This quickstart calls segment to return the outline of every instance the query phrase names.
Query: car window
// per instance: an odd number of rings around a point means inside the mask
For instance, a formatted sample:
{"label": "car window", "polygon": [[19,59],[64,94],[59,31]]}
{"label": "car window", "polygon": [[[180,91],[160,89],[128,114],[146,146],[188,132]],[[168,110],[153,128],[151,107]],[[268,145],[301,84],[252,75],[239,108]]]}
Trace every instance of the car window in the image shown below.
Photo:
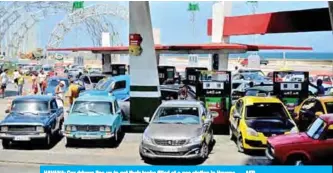
{"label": "car window", "polygon": [[286,111],[281,103],[253,103],[255,104],[246,106],[246,119],[257,118],[275,118],[284,119],[289,118],[288,115],[287,111]]}
{"label": "car window", "polygon": [[111,102],[93,101],[76,101],[73,106],[71,113],[79,113],[87,115],[104,115],[113,114],[113,106]]}
{"label": "car window", "polygon": [[200,123],[199,108],[200,107],[163,107],[163,106],[159,108],[152,122],[154,123],[171,124],[198,124]]}
{"label": "car window", "polygon": [[85,84],[90,84],[90,81],[88,77],[86,76],[84,76],[83,79],[82,79]]}
{"label": "car window", "polygon": [[118,103],[119,102],[115,101],[114,102],[115,111],[118,111],[119,107]]}
{"label": "car window", "polygon": [[322,82],[330,82],[331,81],[329,76],[324,76],[322,80],[324,81]]}
{"label": "car window", "polygon": [[233,83],[232,85],[232,89],[234,89],[238,88],[241,84],[242,83]]}
{"label": "car window", "polygon": [[333,113],[333,102],[325,102],[325,106],[327,111],[327,113]]}
{"label": "car window", "polygon": [[103,76],[90,76],[90,79],[92,83],[97,83],[102,79],[105,77]]}
{"label": "car window", "polygon": [[14,112],[25,113],[45,113],[49,111],[49,105],[48,101],[14,101],[12,105],[12,109],[10,109]]}
{"label": "car window", "polygon": [[113,90],[118,90],[127,88],[126,87],[126,81],[119,81],[115,83]]}
{"label": "car window", "polygon": [[51,109],[57,109],[58,108],[57,103],[55,100],[52,100],[51,103]]}
{"label": "car window", "polygon": [[315,107],[314,105],[315,109],[314,107],[315,111],[316,112],[323,112],[324,114],[324,109],[320,101],[318,100],[315,101]]}

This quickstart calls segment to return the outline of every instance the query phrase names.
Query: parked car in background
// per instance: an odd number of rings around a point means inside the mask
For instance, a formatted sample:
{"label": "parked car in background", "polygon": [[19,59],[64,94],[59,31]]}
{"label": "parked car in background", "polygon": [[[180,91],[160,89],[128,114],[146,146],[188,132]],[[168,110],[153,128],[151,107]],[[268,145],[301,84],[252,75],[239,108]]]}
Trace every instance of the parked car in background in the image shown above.
{"label": "parked car in background", "polygon": [[84,75],[84,69],[79,67],[78,65],[77,67],[69,69],[68,72],[68,77],[70,78],[77,79],[77,78],[81,72],[82,75],[83,73]]}
{"label": "parked car in background", "polygon": [[88,74],[84,75],[79,78],[79,82],[80,86],[82,86],[84,90],[87,90],[94,89],[98,82],[103,79],[107,77],[106,76],[101,74]]}
{"label": "parked car in background", "polygon": [[[260,65],[268,65],[269,63],[269,61],[265,59],[260,59]],[[246,59],[248,58],[244,59],[241,61],[241,65],[243,66],[247,66],[248,64],[248,59]]]}
{"label": "parked car in background", "polygon": [[46,148],[50,146],[52,138],[57,137],[60,133],[63,121],[64,121],[64,112],[63,108],[58,106],[55,98],[51,96],[22,96],[24,97],[19,97],[13,100],[10,109],[6,110],[6,113],[9,113],[5,118],[0,124],[0,139],[2,139],[2,144],[4,149],[9,149],[12,143],[21,142],[37,142],[45,144]]}
{"label": "parked car in background", "polygon": [[325,84],[332,86],[333,84],[333,80],[332,75],[322,74],[318,74],[320,75],[316,75],[314,79],[314,83],[319,79],[320,79],[324,82],[322,83]]}
{"label": "parked car in background", "polygon": [[172,100],[163,102],[157,109],[152,118],[148,117],[145,118],[146,122],[150,122],[148,126],[144,131],[139,151],[140,155],[143,160],[148,161],[151,159],[165,158],[194,159],[200,159],[204,160],[208,157],[210,149],[209,148],[214,141],[211,125],[214,118],[208,111],[203,103],[198,101],[192,101]]}
{"label": "parked car in background", "polygon": [[110,143],[113,147],[117,143],[122,132],[121,127],[123,119],[123,115],[121,110],[117,102],[115,97],[111,96],[82,96],[76,99],[71,109],[67,118],[64,123],[64,133],[63,133],[66,138],[66,146],[71,146],[80,140],[110,140]]}
{"label": "parked car in background", "polygon": [[325,163],[332,164],[333,148],[333,114],[325,114],[327,115],[322,115],[316,119],[306,131],[301,133],[284,135],[273,137],[268,138],[266,153],[267,158],[276,163],[279,163],[291,165],[300,165],[321,163]]}
{"label": "parked car in background", "polygon": [[47,87],[45,91],[47,95],[54,96],[55,96],[55,89],[57,85],[58,85],[60,81],[64,81],[65,82],[64,91],[65,92],[67,91],[70,83],[68,79],[69,78],[62,77],[58,77],[54,76],[56,77],[50,77],[47,82]]}

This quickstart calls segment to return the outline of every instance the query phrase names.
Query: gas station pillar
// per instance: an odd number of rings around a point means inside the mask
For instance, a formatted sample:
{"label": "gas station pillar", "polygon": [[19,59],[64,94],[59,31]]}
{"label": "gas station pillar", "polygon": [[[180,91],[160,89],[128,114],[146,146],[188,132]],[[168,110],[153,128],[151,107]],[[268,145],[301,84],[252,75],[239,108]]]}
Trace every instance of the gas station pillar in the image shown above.
{"label": "gas station pillar", "polygon": [[160,104],[160,93],[156,54],[154,47],[153,31],[152,27],[149,3],[148,1],[129,1],[129,17],[130,15],[129,32],[131,34],[138,34],[142,37],[141,47],[142,51],[139,55],[135,55],[131,54],[129,59],[130,69],[131,73],[130,74],[131,81],[130,92],[131,99],[130,100],[130,111],[131,117],[130,121],[139,122],[143,122],[144,117],[151,117],[156,109]]}
{"label": "gas station pillar", "polygon": [[[214,2],[212,9],[212,42],[215,43],[229,43],[229,37],[223,37],[223,34],[224,18],[227,16],[231,15],[232,3],[231,1],[219,1],[215,3]],[[228,70],[228,58],[229,54],[225,53],[227,54],[219,54],[219,65],[218,70]]]}

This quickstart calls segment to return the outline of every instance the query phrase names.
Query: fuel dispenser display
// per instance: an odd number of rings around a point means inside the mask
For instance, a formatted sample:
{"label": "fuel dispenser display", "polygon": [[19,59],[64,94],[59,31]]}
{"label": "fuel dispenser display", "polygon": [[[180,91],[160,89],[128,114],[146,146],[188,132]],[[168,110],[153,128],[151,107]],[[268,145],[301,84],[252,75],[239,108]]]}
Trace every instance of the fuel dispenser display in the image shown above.
{"label": "fuel dispenser display", "polygon": [[127,70],[126,69],[126,64],[111,64],[112,74],[111,74],[112,76],[125,75]]}
{"label": "fuel dispenser display", "polygon": [[277,96],[285,105],[290,113],[292,113],[293,112],[295,107],[297,106],[304,100],[309,97],[309,72],[295,71],[288,71],[290,72],[282,71],[275,71],[277,72],[273,72],[273,94]]}
{"label": "fuel dispenser display", "polygon": [[231,107],[231,72],[227,71],[201,71],[199,81],[196,87],[196,92],[197,98],[204,102],[207,108],[211,113],[217,115],[213,122],[214,125],[227,125],[228,121],[229,111]]}
{"label": "fuel dispenser display", "polygon": [[186,67],[185,72],[186,80],[189,85],[196,85],[196,84],[198,81],[200,77],[200,72],[203,71],[207,71],[208,69],[204,67]]}
{"label": "fuel dispenser display", "polygon": [[166,81],[169,81],[173,83],[175,82],[175,74],[176,70],[175,66],[158,66],[159,81],[160,85],[165,84]]}

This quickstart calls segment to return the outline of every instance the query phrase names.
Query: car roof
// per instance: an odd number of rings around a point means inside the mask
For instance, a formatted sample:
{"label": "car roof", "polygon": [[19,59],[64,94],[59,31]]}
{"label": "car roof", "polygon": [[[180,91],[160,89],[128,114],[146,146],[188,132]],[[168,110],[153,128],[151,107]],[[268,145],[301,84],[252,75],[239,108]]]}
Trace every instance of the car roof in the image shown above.
{"label": "car roof", "polygon": [[251,105],[255,103],[282,103],[278,98],[274,97],[266,97],[250,96],[245,96],[242,98],[244,101],[245,105]]}
{"label": "car roof", "polygon": [[25,101],[29,100],[34,101],[49,101],[53,99],[54,98],[53,96],[43,95],[30,95],[26,96],[20,96],[14,99],[13,101]]}
{"label": "car roof", "polygon": [[170,100],[162,102],[161,106],[166,107],[189,107],[193,106],[198,107],[202,103],[201,101],[193,100]]}
{"label": "car roof", "polygon": [[333,114],[325,114],[323,115],[322,115],[319,117],[329,124],[332,124],[333,122]]}
{"label": "car roof", "polygon": [[333,96],[320,96],[316,97],[317,99],[323,102],[333,102]]}
{"label": "car roof", "polygon": [[111,95],[107,96],[96,96],[86,95],[82,95],[84,96],[80,96],[75,100],[78,101],[92,101],[99,102],[97,101],[104,102],[112,102],[116,100],[116,98],[115,97]]}

